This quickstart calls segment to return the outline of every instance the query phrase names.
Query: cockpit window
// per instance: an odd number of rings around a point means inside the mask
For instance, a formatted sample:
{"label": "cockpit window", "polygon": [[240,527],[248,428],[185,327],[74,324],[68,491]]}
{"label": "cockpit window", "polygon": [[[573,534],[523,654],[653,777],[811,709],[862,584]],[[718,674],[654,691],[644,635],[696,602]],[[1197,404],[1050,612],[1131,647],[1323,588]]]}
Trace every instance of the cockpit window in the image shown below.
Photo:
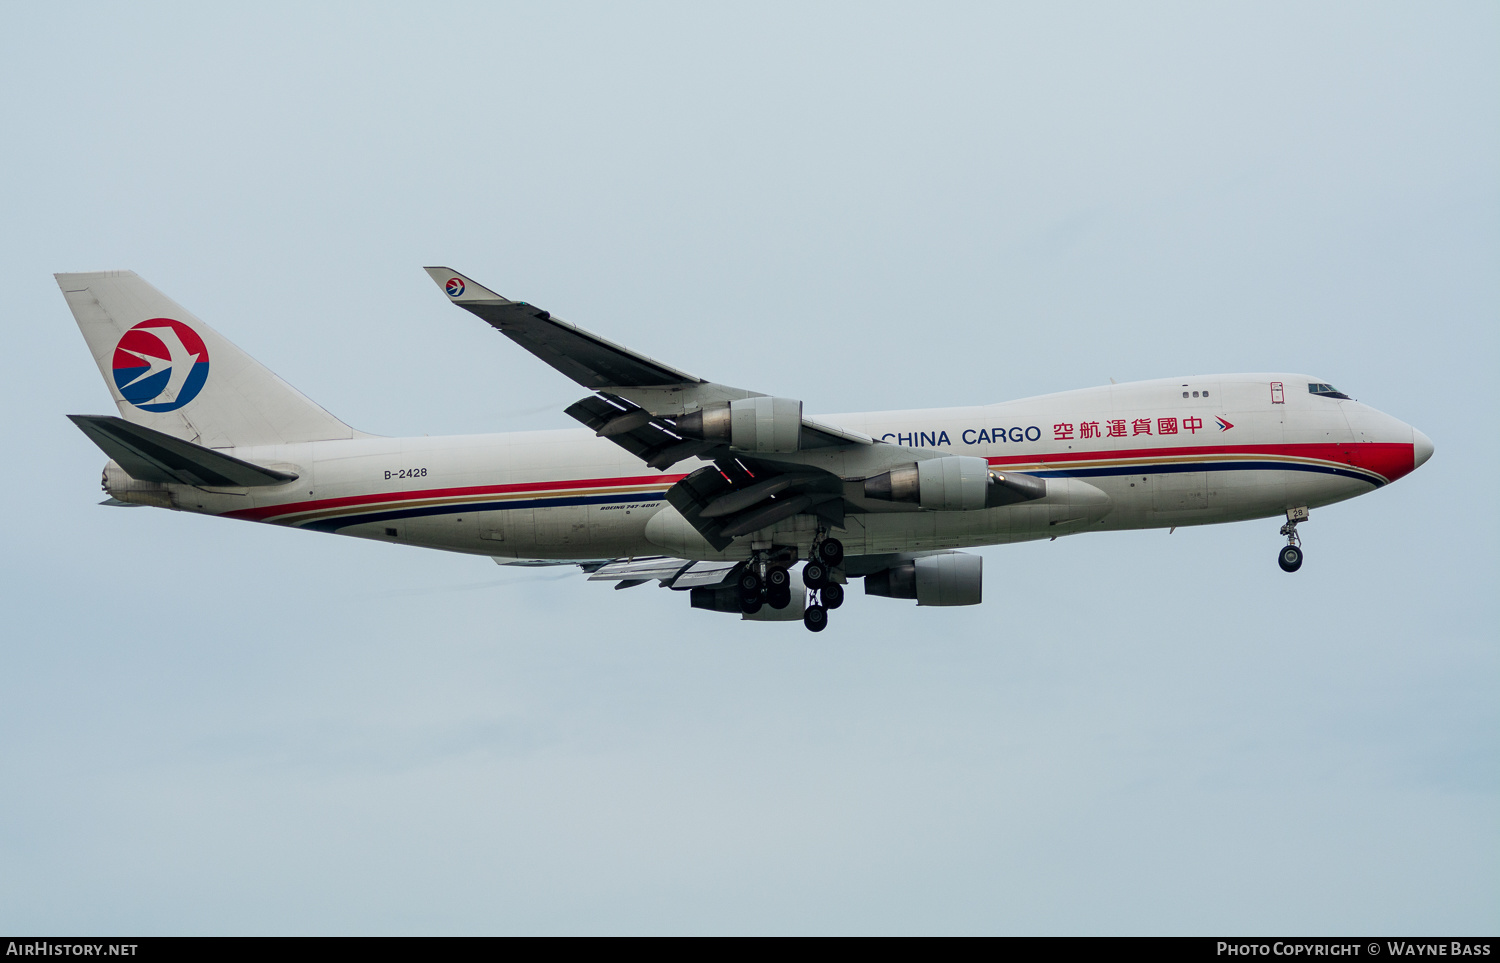
{"label": "cockpit window", "polygon": [[1349,400],[1349,396],[1343,392],[1339,391],[1329,384],[1323,383],[1309,383],[1308,387],[1310,394],[1331,398]]}

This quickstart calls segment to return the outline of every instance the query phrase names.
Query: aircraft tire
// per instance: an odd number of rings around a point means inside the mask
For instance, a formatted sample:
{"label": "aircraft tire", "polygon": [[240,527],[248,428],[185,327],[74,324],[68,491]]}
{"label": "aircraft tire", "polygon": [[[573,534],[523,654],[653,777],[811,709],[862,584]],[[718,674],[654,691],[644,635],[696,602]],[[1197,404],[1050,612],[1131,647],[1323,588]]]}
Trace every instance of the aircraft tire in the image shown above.
{"label": "aircraft tire", "polygon": [[738,584],[742,600],[758,599],[761,593],[762,585],[759,575],[754,571],[747,569],[739,575]]}
{"label": "aircraft tire", "polygon": [[830,582],[820,590],[820,596],[823,606],[829,610],[837,609],[843,604],[845,596],[844,586],[835,582]]}
{"label": "aircraft tire", "polygon": [[821,605],[811,605],[804,611],[803,620],[808,630],[815,632],[820,632],[827,627],[827,609]]}
{"label": "aircraft tire", "polygon": [[789,585],[790,577],[788,572],[785,568],[778,566],[772,566],[767,573],[767,583],[769,588],[775,588]]}
{"label": "aircraft tire", "polygon": [[757,613],[761,610],[763,604],[759,597],[752,599],[742,597],[741,602],[741,610],[744,615],[753,615]]}
{"label": "aircraft tire", "polygon": [[841,542],[835,538],[826,538],[820,546],[820,557],[830,567],[836,567],[844,558],[844,548]]}
{"label": "aircraft tire", "polygon": [[1281,549],[1278,558],[1278,563],[1282,570],[1289,573],[1298,571],[1303,563],[1303,553],[1299,546],[1287,545]]}
{"label": "aircraft tire", "polygon": [[791,602],[791,592],[789,586],[784,584],[778,585],[773,583],[768,589],[766,601],[773,609],[780,610],[785,609]]}
{"label": "aircraft tire", "polygon": [[807,561],[803,571],[803,579],[806,586],[813,589],[821,589],[828,581],[828,569],[826,565],[817,559]]}

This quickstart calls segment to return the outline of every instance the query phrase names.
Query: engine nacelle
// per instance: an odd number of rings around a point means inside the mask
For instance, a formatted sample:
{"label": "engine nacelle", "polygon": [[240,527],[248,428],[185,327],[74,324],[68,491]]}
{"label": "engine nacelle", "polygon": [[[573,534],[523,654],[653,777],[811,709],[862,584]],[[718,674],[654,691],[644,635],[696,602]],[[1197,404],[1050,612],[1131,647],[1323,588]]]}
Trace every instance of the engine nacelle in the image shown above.
{"label": "engine nacelle", "polygon": [[865,594],[916,600],[919,605],[948,606],[981,604],[982,600],[982,557],[958,552],[952,552],[919,558],[865,577]]}
{"label": "engine nacelle", "polygon": [[865,497],[882,500],[919,503],[925,509],[941,511],[962,511],[986,508],[986,490],[989,474],[987,461],[981,457],[956,455],[923,460],[912,465],[894,469],[866,479],[863,486]]}
{"label": "engine nacelle", "polygon": [[767,453],[784,453],[799,450],[802,421],[802,401],[762,396],[735,400],[729,404],[698,410],[674,419],[677,433],[687,438],[722,442],[739,451]]}
{"label": "engine nacelle", "polygon": [[863,487],[866,498],[890,501],[918,503],[924,509],[940,511],[965,511],[997,507],[1016,502],[1046,497],[1046,484],[1043,479],[1012,473],[991,472],[985,458],[951,455],[925,460],[865,479]]}

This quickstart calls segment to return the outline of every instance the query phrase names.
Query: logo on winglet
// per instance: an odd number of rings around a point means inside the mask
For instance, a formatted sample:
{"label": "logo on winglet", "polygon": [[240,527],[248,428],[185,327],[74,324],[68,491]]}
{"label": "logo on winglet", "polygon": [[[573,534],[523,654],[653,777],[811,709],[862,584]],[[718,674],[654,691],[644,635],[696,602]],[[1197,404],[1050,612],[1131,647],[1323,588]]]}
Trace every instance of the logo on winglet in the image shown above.
{"label": "logo on winglet", "polygon": [[445,285],[446,293],[452,298],[458,298],[465,292],[465,283],[461,278],[453,277],[448,280]]}
{"label": "logo on winglet", "polygon": [[114,382],[125,401],[145,411],[166,412],[181,408],[198,396],[206,382],[209,369],[209,359],[205,344],[194,330],[182,322],[166,318],[153,318],[137,324],[125,332],[117,344],[112,363]]}

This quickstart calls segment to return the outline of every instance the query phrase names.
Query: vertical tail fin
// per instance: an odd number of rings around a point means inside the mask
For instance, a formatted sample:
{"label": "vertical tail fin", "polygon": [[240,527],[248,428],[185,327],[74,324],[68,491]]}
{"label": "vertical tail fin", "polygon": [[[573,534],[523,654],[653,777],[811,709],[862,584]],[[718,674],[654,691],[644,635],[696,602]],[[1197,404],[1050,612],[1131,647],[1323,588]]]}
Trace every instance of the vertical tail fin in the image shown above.
{"label": "vertical tail fin", "polygon": [[55,276],[124,420],[211,448],[267,445],[350,438],[359,434],[281,379],[179,305],[130,271],[59,274]]}

